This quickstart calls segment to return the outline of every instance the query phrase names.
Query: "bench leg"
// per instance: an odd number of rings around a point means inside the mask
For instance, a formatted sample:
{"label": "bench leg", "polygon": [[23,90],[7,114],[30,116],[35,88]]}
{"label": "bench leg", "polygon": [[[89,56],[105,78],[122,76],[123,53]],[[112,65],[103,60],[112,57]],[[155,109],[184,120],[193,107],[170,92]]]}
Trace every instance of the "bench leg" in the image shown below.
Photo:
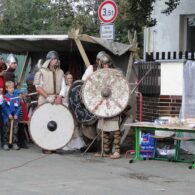
{"label": "bench leg", "polygon": [[187,168],[191,169],[195,168],[195,163],[193,161],[193,164]]}
{"label": "bench leg", "polygon": [[179,153],[181,141],[180,140],[176,140],[175,154],[174,161],[176,161],[176,162],[180,160],[180,156]]}
{"label": "bench leg", "polygon": [[143,159],[140,155],[140,132],[141,132],[140,128],[136,128],[135,131],[135,140],[136,138],[135,145],[135,157],[129,161],[129,163],[133,163],[135,161],[139,160],[143,160]]}

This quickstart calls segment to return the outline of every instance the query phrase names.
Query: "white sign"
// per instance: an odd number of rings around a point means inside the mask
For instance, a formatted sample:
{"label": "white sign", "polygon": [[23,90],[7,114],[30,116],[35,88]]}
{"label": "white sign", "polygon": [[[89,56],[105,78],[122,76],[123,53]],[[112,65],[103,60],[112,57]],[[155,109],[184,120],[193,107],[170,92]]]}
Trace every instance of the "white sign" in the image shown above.
{"label": "white sign", "polygon": [[109,24],[105,25],[101,25],[100,28],[100,35],[101,39],[114,40],[114,25],[112,24]]}
{"label": "white sign", "polygon": [[101,4],[98,9],[98,16],[100,20],[104,23],[108,24],[114,21],[116,18],[118,14],[118,8],[115,2],[111,0],[107,0],[102,3]]}

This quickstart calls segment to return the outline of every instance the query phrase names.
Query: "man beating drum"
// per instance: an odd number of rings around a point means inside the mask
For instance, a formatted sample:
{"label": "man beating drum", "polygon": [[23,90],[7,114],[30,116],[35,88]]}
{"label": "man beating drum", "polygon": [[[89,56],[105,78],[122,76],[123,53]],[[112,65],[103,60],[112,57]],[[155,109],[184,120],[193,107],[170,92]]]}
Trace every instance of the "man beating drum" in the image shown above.
{"label": "man beating drum", "polygon": [[[60,69],[59,64],[59,57],[57,52],[55,51],[51,51],[47,53],[46,60],[35,76],[34,83],[36,90],[39,94],[38,102],[38,106],[44,103],[50,103],[61,104],[62,102],[62,98],[65,93],[66,87],[64,77],[64,73],[62,69]],[[50,154],[52,152],[48,150],[43,150],[43,154],[44,153]]]}

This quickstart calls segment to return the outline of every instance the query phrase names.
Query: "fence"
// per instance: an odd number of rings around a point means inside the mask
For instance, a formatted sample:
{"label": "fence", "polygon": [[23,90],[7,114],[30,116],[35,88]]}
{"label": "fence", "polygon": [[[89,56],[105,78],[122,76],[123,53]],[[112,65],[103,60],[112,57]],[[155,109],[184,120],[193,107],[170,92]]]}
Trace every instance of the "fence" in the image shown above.
{"label": "fence", "polygon": [[155,52],[147,53],[147,51],[145,55],[146,57],[146,61],[164,60],[179,60],[183,59],[188,60],[195,60],[195,52],[193,51],[189,51],[181,52],[183,51],[178,52],[174,51],[176,52]]}
{"label": "fence", "polygon": [[[144,95],[159,95],[160,93],[160,63],[158,62],[138,62],[136,65],[138,72],[138,80],[140,80],[145,76],[145,78],[143,80],[140,84],[138,88],[140,93],[141,92]],[[146,73],[149,69],[150,71],[146,76],[145,75]]]}

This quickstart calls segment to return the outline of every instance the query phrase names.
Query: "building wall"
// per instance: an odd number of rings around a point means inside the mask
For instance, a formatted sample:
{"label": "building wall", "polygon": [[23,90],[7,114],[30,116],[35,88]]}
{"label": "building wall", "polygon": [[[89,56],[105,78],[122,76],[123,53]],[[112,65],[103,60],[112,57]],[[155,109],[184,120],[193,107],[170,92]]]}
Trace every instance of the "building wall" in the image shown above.
{"label": "building wall", "polygon": [[[195,0],[181,0],[180,4],[171,14],[167,16],[160,12],[167,7],[164,5],[165,0],[159,0],[155,2],[153,17],[157,19],[157,25],[151,28],[146,28],[144,32],[144,55],[146,60],[146,52],[153,52],[152,55],[155,55],[156,52],[166,52],[166,57],[168,52],[177,52],[177,58],[179,59],[178,56],[179,51],[185,51],[186,47],[184,38],[185,40],[186,32],[182,29],[185,27],[184,18],[188,15],[195,15]],[[181,105],[183,89],[183,68],[185,64],[184,60],[160,60],[160,95],[144,94],[142,104],[143,108],[142,110],[143,120],[148,121],[153,121],[157,118],[163,116],[170,116],[174,117],[179,115]],[[139,113],[140,107],[139,98],[137,98],[137,118],[139,121],[140,111]]]}
{"label": "building wall", "polygon": [[161,64],[161,78],[160,95],[174,95],[181,96],[183,92],[183,68],[184,64],[183,62],[171,61],[173,62],[167,61],[162,61]]}
{"label": "building wall", "polygon": [[[149,73],[139,86],[138,91],[142,93],[142,98],[140,98],[140,94],[138,95],[136,100],[137,104],[136,120],[140,120],[140,115],[142,112],[142,117],[141,117],[143,121],[153,121],[158,118],[164,116],[179,117],[180,110],[183,90],[183,69],[184,65],[183,61],[161,61],[161,63],[155,62],[147,62],[137,63],[138,69],[139,79],[143,76],[148,69],[152,69],[154,71]],[[159,86],[161,88],[158,90],[153,90],[158,88]],[[156,79],[158,79],[161,81],[156,82]],[[160,71],[156,72],[155,69]]]}
{"label": "building wall", "polygon": [[147,52],[175,51],[179,51],[180,50],[182,40],[181,39],[181,33],[182,33],[180,28],[181,16],[195,14],[195,0],[181,0],[180,4],[170,15],[166,16],[166,15],[161,13],[161,11],[167,7],[163,4],[165,0],[158,1],[157,0],[154,7],[153,18],[154,16],[157,20],[157,25],[151,28],[147,29],[145,29],[144,36],[144,55],[146,51]]}
{"label": "building wall", "polygon": [[[142,121],[153,121],[158,118],[161,117],[166,116],[175,117],[179,117],[180,110],[181,106],[181,96],[162,95],[154,97],[143,96],[142,101]],[[138,95],[137,98],[137,112],[136,119],[139,120],[140,118],[140,103]]]}

